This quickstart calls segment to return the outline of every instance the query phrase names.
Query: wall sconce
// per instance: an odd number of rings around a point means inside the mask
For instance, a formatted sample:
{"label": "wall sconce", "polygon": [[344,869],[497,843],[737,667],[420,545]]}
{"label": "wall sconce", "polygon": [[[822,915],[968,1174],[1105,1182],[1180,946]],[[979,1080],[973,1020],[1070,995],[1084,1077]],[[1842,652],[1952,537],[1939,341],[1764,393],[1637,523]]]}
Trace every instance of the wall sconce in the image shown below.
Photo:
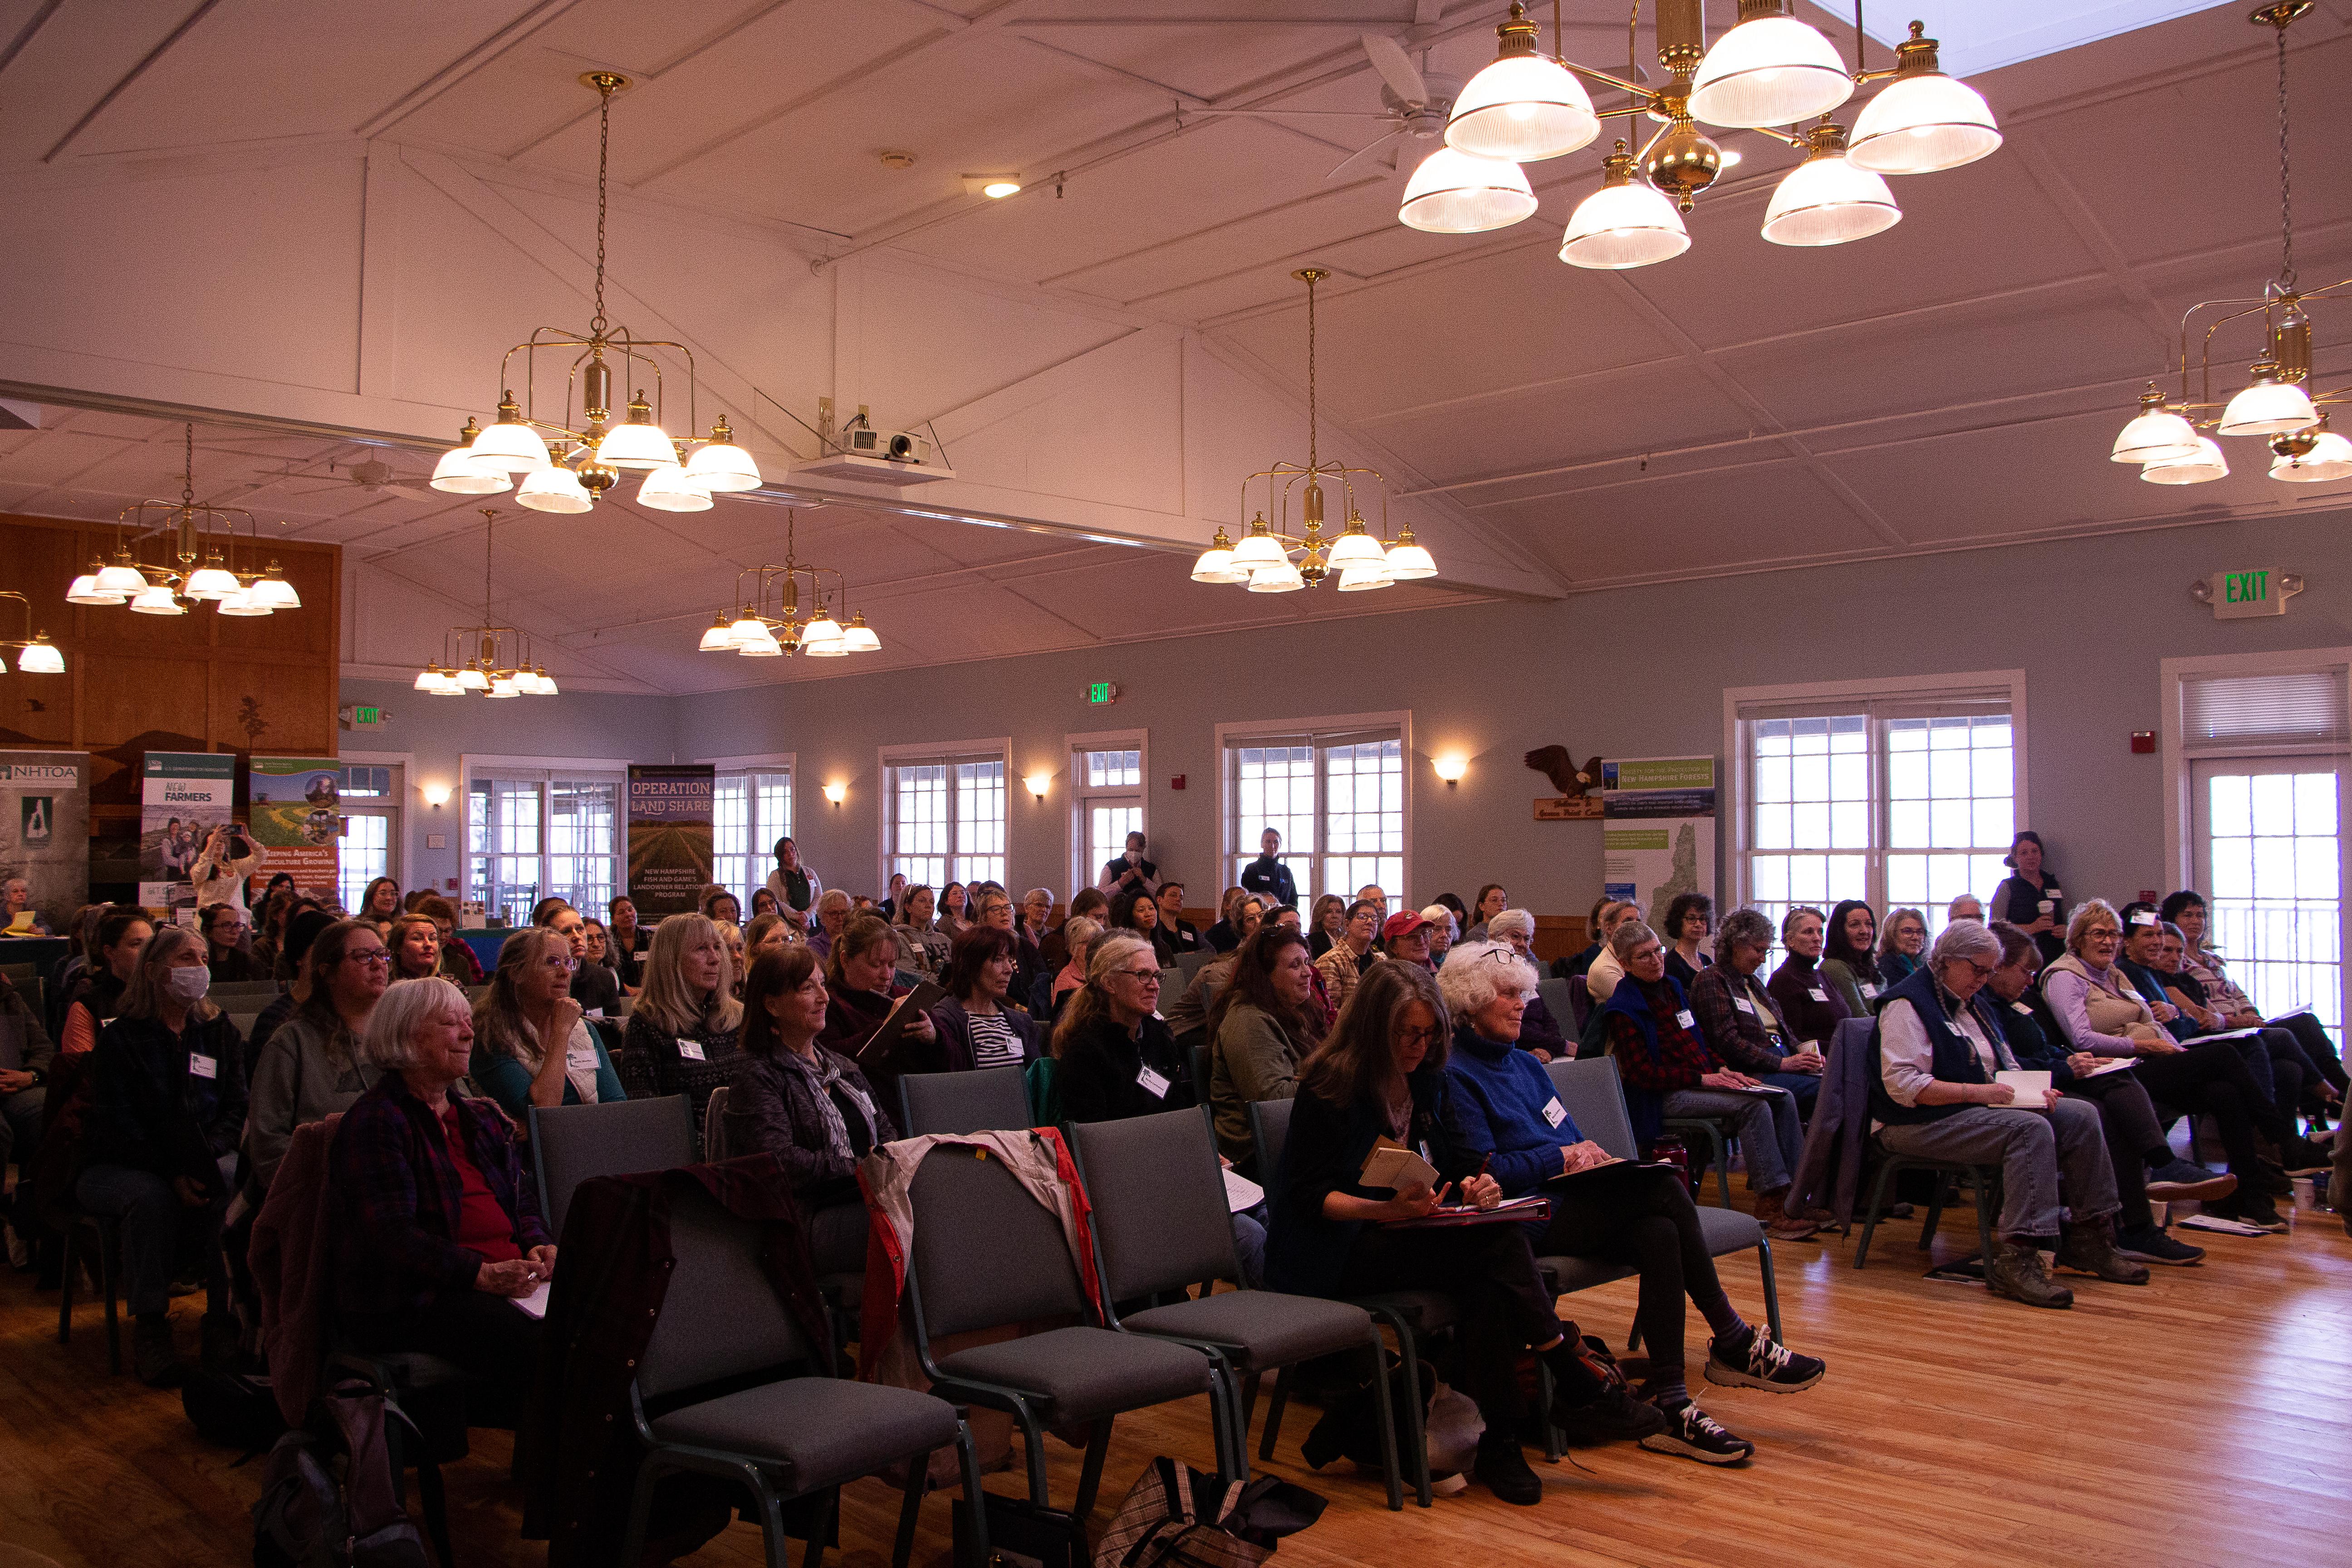
{"label": "wall sconce", "polygon": [[1037,773],[1025,776],[1024,782],[1034,799],[1042,801],[1048,792],[1053,777],[1051,773]]}
{"label": "wall sconce", "polygon": [[846,784],[840,782],[829,782],[823,786],[822,792],[825,799],[837,809],[846,798]]}
{"label": "wall sconce", "polygon": [[425,798],[431,807],[437,810],[445,806],[453,794],[450,786],[445,784],[433,783],[424,784],[421,789]]}
{"label": "wall sconce", "polygon": [[1433,758],[1432,764],[1436,775],[1443,780],[1450,789],[1456,785],[1466,771],[1467,759],[1458,754]]}

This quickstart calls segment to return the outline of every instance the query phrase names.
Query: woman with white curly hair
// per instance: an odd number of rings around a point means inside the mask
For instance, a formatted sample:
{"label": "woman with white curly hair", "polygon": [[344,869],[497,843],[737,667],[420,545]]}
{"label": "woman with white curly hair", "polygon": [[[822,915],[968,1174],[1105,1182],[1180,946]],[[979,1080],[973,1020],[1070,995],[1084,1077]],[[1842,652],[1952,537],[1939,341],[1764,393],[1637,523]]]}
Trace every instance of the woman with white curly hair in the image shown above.
{"label": "woman with white curly hair", "polygon": [[1683,1298],[1686,1293],[1713,1330],[1706,1370],[1708,1382],[1783,1394],[1809,1388],[1825,1373],[1822,1362],[1790,1352],[1740,1317],[1721,1287],[1696,1210],[1679,1174],[1671,1170],[1617,1162],[1580,1132],[1542,1066],[1516,1046],[1527,996],[1535,991],[1535,971],[1506,943],[1484,942],[1459,946],[1437,978],[1455,1026],[1447,1064],[1456,1139],[1511,1197],[1541,1194],[1551,1201],[1550,1219],[1529,1223],[1530,1239],[1538,1255],[1592,1256],[1635,1268],[1640,1280],[1636,1321],[1652,1359],[1642,1394],[1656,1410],[1636,1428],[1613,1420],[1586,1429],[1566,1421],[1572,1440],[1639,1436],[1643,1447],[1714,1464],[1733,1464],[1751,1455],[1754,1445],[1726,1431],[1693,1402],[1685,1379]]}

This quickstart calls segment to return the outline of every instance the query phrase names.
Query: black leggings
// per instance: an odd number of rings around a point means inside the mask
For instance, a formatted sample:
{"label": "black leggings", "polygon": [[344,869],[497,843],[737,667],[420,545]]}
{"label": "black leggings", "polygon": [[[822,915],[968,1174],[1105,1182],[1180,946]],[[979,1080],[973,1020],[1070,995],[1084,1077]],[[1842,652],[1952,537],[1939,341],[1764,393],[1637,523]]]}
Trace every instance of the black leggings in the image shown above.
{"label": "black leggings", "polygon": [[2145,1189],[2149,1154],[2168,1152],[2160,1121],[2145,1084],[2139,1081],[2137,1068],[2086,1079],[2078,1078],[2063,1090],[2068,1097],[2090,1100],[2099,1107],[2102,1131],[2113,1168],[2119,1205],[2118,1223],[2126,1229],[2153,1226],[2154,1217]]}
{"label": "black leggings", "polygon": [[1629,1166],[1591,1173],[1547,1186],[1554,1213],[1539,1250],[1547,1255],[1588,1256],[1633,1266],[1639,1271],[1637,1321],[1655,1375],[1685,1365],[1685,1293],[1718,1334],[1737,1327],[1741,1321],[1722,1289],[1690,1193],[1675,1172]]}
{"label": "black leggings", "polygon": [[1463,1384],[1491,1430],[1514,1431],[1524,1411],[1517,1370],[1519,1352],[1559,1339],[1563,1332],[1522,1225],[1489,1224],[1449,1229],[1395,1229],[1370,1224],[1361,1230],[1349,1256],[1339,1294],[1355,1297],[1398,1289],[1432,1289],[1454,1297],[1463,1313],[1460,1335]]}
{"label": "black leggings", "polygon": [[2254,1138],[2256,1120],[2263,1099],[2247,1067],[2231,1043],[2187,1047],[2179,1052],[2139,1057],[2133,1071],[2150,1098],[2173,1111],[2192,1115],[2210,1112],[2219,1123],[2230,1169],[2243,1184],[2252,1181],[2261,1170]]}
{"label": "black leggings", "polygon": [[[2300,1012],[2267,1025],[2268,1028],[2286,1030],[2299,1044],[2308,1065],[2322,1079],[2341,1092],[2352,1088],[2337,1050],[2316,1017],[2307,1012]],[[2306,1091],[2313,1086],[2306,1082]]]}
{"label": "black leggings", "polygon": [[478,1381],[467,1394],[468,1418],[472,1425],[509,1427],[517,1426],[537,1375],[541,1323],[509,1300],[481,1291],[442,1290],[424,1308],[403,1313],[343,1315],[342,1326],[359,1350],[376,1352],[421,1352],[452,1363]]}

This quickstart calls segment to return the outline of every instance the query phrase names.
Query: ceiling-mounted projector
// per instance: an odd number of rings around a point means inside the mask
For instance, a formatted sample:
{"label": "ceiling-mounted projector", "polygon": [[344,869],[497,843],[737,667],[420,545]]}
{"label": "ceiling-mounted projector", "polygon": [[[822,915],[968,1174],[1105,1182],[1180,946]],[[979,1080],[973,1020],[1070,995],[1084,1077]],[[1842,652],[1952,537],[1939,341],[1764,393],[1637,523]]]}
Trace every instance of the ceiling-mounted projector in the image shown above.
{"label": "ceiling-mounted projector", "polygon": [[880,430],[855,425],[840,433],[834,449],[793,468],[793,474],[806,477],[905,486],[954,479],[954,471],[942,461],[935,461],[932,443],[925,437],[910,432]]}

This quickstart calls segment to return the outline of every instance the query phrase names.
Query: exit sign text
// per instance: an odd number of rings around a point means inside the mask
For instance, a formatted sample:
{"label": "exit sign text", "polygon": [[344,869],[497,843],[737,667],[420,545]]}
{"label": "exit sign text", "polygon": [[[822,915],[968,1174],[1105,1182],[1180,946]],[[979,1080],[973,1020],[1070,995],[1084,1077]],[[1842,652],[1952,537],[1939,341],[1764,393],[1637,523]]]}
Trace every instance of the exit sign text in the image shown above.
{"label": "exit sign text", "polygon": [[2216,572],[2208,579],[2209,601],[2217,619],[2282,616],[2285,613],[2285,600],[2303,587],[2301,577],[2272,568],[2246,568]]}
{"label": "exit sign text", "polygon": [[1104,681],[1089,683],[1085,689],[1085,700],[1091,705],[1105,705],[1116,702],[1120,695],[1118,683]]}

